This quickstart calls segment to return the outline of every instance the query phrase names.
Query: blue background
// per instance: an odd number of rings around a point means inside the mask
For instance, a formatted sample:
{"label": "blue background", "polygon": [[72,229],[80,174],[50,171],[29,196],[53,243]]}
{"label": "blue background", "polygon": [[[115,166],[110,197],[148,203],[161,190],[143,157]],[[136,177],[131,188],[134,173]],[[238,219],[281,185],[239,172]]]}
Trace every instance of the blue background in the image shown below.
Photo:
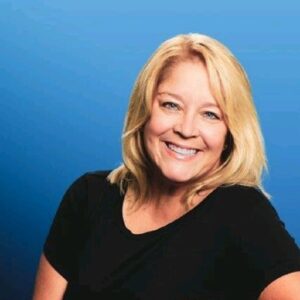
{"label": "blue background", "polygon": [[89,170],[115,168],[121,161],[120,138],[124,116],[132,86],[140,69],[150,55],[162,41],[179,33],[199,32],[213,36],[229,47],[242,63],[249,75],[265,138],[269,164],[269,174],[265,176],[264,183],[278,212],[296,241],[300,244],[300,205],[299,198],[300,106],[299,102],[300,88],[300,11],[297,1],[213,1],[147,1],[105,1],[93,0],[87,1],[63,0],[35,1],[31,0],[9,1],[0,0],[0,177],[0,299],[30,299],[37,264],[44,240],[61,197],[67,187],[76,177]]}

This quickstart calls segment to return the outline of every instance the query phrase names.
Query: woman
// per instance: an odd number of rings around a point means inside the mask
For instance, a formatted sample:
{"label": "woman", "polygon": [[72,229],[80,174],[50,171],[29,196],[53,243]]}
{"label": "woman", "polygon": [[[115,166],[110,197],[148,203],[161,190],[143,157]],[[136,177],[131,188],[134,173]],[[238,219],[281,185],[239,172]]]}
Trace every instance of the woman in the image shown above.
{"label": "woman", "polygon": [[198,34],[178,35],[163,43],[149,60],[139,75],[133,91],[125,124],[123,140],[123,164],[111,172],[101,172],[87,173],[76,181],[66,193],[55,218],[45,245],[38,272],[34,299],[228,299],[293,300],[300,299],[300,256],[298,247],[287,232],[263,190],[260,181],[262,172],[266,165],[262,138],[246,74],[228,49],[212,38]]}

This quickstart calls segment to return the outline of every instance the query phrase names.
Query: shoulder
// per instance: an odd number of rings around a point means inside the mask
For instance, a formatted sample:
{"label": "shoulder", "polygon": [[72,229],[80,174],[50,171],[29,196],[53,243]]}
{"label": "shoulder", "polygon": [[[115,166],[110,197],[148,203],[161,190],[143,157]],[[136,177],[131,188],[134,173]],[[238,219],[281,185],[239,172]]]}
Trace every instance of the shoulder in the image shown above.
{"label": "shoulder", "polygon": [[269,199],[258,189],[250,187],[237,186],[233,186],[222,189],[221,194],[224,197],[222,202],[222,212],[224,216],[225,224],[229,230],[229,233],[233,240],[239,244],[239,246],[246,247],[245,253],[253,251],[257,257],[261,251],[261,261],[271,259],[271,256],[281,260],[283,256],[291,257],[299,262],[299,249],[294,239],[287,230],[283,221]]}
{"label": "shoulder", "polygon": [[76,179],[75,180],[71,185],[71,187],[82,187],[82,189],[84,185],[89,183],[91,181],[97,181],[98,183],[107,181],[107,177],[111,171],[109,170],[99,170],[95,171],[89,171],[85,173]]}
{"label": "shoulder", "polygon": [[245,265],[248,280],[250,284],[255,284],[260,292],[270,283],[283,275],[300,270],[300,252],[295,240],[289,233],[285,227],[284,223],[268,198],[258,189],[250,187],[236,186],[220,188],[220,198],[223,208],[222,212],[226,221],[229,237],[235,254],[235,260],[239,262],[237,266],[238,269]]}
{"label": "shoulder", "polygon": [[232,185],[228,186],[223,186],[219,187],[220,192],[224,198],[225,196],[228,202],[229,201],[235,202],[241,200],[242,200],[253,203],[253,204],[261,201],[262,200],[268,200],[267,198],[259,188],[255,187],[246,186],[238,185]]}
{"label": "shoulder", "polygon": [[107,177],[111,171],[107,170],[103,170],[105,171],[93,171],[87,172],[82,175],[73,181],[72,183],[67,190],[66,193],[75,193],[79,195],[82,194],[87,193],[91,186],[93,185],[102,186],[111,184],[107,181]]}
{"label": "shoulder", "polygon": [[[103,210],[102,208],[109,207],[109,205],[103,206],[102,203],[109,203],[114,201],[102,201],[104,193],[111,193],[118,190],[117,187],[112,185],[108,182],[107,177],[110,171],[95,171],[85,173],[74,181],[68,188],[63,197],[56,213],[44,246],[44,253],[47,259],[54,268],[68,280],[71,278],[76,278],[78,258],[81,250],[90,233],[95,227],[95,222],[101,216],[107,212],[107,208]],[[111,200],[112,196],[107,198]]]}
{"label": "shoulder", "polygon": [[96,178],[100,180],[102,180],[106,179],[109,174],[110,174],[111,170],[98,170],[94,171],[91,171],[87,172],[82,176],[89,178]]}
{"label": "shoulder", "polygon": [[93,210],[93,206],[97,205],[98,200],[104,192],[109,192],[112,188],[114,191],[117,187],[111,185],[107,179],[107,177],[110,172],[108,169],[103,171],[97,171],[87,172],[82,175],[72,182],[65,192],[59,207],[58,211],[65,214],[83,214],[88,210]]}
{"label": "shoulder", "polygon": [[270,201],[260,189],[255,187],[251,187],[239,185],[233,185],[231,186],[223,186],[219,187],[217,191],[218,205],[221,211],[229,213],[230,218],[235,218],[241,216],[247,216],[251,212],[256,209],[260,207],[270,208],[268,209],[274,210],[274,209]]}
{"label": "shoulder", "polygon": [[260,189],[253,187],[249,187],[238,185],[223,187],[219,188],[218,195],[218,210],[222,219],[229,230],[235,234],[244,235],[245,231],[251,232],[254,234],[259,235],[262,231],[262,227],[265,230],[269,229],[268,235],[272,232],[273,235],[286,232],[285,226],[273,204]]}

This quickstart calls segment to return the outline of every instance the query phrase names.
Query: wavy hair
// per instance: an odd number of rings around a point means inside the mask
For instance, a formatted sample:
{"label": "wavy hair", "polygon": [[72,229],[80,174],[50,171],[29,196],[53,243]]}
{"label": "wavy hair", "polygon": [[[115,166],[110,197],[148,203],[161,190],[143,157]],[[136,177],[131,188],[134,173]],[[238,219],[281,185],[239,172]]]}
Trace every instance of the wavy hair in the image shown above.
{"label": "wavy hair", "polygon": [[167,75],[167,71],[177,63],[197,58],[203,61],[207,69],[211,91],[224,115],[224,119],[228,129],[228,133],[225,141],[226,149],[223,151],[219,167],[199,182],[194,183],[186,194],[187,206],[192,205],[191,201],[198,192],[224,185],[232,185],[237,184],[256,187],[262,190],[261,177],[263,170],[267,168],[263,139],[251,93],[250,85],[244,69],[230,51],[222,44],[216,40],[205,35],[190,33],[176,36],[163,42],[150,58],[139,74],[134,85],[124,126],[122,139],[123,163],[109,174],[108,179],[111,183],[119,184],[122,193],[129,187],[134,193],[136,201],[144,202],[151,194],[150,180],[151,176],[151,163],[146,153],[143,141],[143,128],[151,116],[152,103],[159,84]]}

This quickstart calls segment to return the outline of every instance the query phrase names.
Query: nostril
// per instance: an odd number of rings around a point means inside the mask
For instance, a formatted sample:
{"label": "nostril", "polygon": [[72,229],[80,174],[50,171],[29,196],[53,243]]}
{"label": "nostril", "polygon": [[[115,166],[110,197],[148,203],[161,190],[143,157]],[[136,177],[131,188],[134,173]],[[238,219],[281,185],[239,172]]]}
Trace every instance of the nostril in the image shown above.
{"label": "nostril", "polygon": [[196,127],[192,126],[188,126],[179,124],[175,126],[174,127],[174,132],[181,136],[181,137],[186,138],[196,137],[199,136],[199,131]]}

